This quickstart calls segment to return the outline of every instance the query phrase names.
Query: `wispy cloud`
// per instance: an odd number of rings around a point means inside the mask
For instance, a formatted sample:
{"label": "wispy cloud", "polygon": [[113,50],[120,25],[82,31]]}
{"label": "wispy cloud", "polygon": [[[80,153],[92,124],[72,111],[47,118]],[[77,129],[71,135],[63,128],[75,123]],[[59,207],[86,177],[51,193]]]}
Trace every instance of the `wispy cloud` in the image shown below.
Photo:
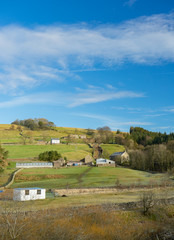
{"label": "wispy cloud", "polygon": [[0,102],[0,108],[4,108],[18,106],[29,104],[47,104],[63,106],[72,108],[75,107],[87,104],[92,104],[106,101],[124,98],[139,98],[144,97],[143,93],[138,93],[130,91],[107,91],[101,88],[99,89],[93,89],[87,88],[89,89],[78,89],[74,92],[49,92],[34,94],[11,98],[11,100],[3,102]]}
{"label": "wispy cloud", "polygon": [[102,123],[100,124],[106,125],[110,127],[114,130],[120,129],[120,130],[124,131],[125,129],[125,127],[136,126],[149,126],[154,124],[150,122],[132,121],[125,121],[125,119],[118,119],[114,118],[111,116],[107,116],[95,114],[83,113],[79,113],[75,115],[77,115],[86,118],[90,118],[98,120]]}
{"label": "wispy cloud", "polygon": [[124,3],[124,5],[126,5],[130,7],[135,4],[136,1],[137,3],[137,0],[130,0]]}
{"label": "wispy cloud", "polygon": [[[107,25],[91,26],[83,24],[75,25],[39,26],[33,28],[29,28],[13,25],[0,27],[0,85],[1,91],[7,91],[7,89],[16,89],[21,86],[25,88],[32,87],[42,83],[43,81],[47,82],[52,81],[62,81],[67,77],[70,79],[78,78],[78,71],[86,71],[109,68],[128,62],[139,64],[156,64],[167,61],[174,62],[174,14],[167,15],[161,14],[147,17],[142,17],[125,22],[119,25]],[[134,0],[128,1],[130,5],[134,3]]]}

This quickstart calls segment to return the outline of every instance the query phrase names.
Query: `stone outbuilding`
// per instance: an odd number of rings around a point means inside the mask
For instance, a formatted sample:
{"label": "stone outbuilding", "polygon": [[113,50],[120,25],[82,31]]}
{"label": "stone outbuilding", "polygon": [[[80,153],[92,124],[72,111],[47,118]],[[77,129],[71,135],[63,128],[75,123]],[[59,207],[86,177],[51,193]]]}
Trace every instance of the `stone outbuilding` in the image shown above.
{"label": "stone outbuilding", "polygon": [[114,160],[117,164],[122,164],[130,162],[129,161],[129,154],[125,151],[121,152],[116,152],[110,155],[110,160]]}
{"label": "stone outbuilding", "polygon": [[86,157],[80,161],[85,165],[92,165],[92,164],[94,160],[92,156],[90,155],[86,155],[88,156],[84,156]]}
{"label": "stone outbuilding", "polygon": [[65,160],[62,158],[59,159],[55,161],[53,161],[53,167],[55,168],[59,168],[65,165]]}

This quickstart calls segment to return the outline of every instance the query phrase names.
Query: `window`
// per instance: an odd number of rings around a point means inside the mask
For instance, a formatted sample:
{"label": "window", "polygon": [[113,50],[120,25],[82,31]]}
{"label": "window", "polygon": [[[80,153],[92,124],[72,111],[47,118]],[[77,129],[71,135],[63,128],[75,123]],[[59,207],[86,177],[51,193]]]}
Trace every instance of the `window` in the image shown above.
{"label": "window", "polygon": [[25,190],[25,195],[29,195],[29,190]]}
{"label": "window", "polygon": [[37,195],[40,195],[41,194],[41,190],[37,190]]}

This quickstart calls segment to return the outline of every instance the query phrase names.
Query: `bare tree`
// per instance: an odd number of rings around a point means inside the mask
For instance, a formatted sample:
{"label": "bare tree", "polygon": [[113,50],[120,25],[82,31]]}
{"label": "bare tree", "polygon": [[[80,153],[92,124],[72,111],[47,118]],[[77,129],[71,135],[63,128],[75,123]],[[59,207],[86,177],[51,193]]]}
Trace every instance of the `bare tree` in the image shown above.
{"label": "bare tree", "polygon": [[146,215],[147,215],[147,214],[151,208],[153,208],[155,205],[155,201],[156,203],[155,198],[155,194],[151,191],[147,191],[149,192],[145,192],[140,196],[140,200],[142,204],[143,210],[143,214]]}
{"label": "bare tree", "polygon": [[19,202],[11,202],[5,201],[0,207],[0,214],[1,216],[0,221],[0,225],[3,227],[1,231],[1,239],[10,239],[14,240],[18,238],[22,233],[27,223],[26,218],[26,212],[24,211],[24,207],[23,203]]}

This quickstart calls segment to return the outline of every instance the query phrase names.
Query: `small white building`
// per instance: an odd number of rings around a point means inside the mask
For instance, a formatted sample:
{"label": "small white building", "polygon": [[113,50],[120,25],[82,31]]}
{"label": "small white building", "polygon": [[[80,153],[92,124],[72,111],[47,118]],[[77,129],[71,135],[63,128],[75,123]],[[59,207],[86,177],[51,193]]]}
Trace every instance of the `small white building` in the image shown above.
{"label": "small white building", "polygon": [[100,159],[96,159],[96,166],[115,166],[115,161],[113,161],[108,159],[98,158]]}
{"label": "small white building", "polygon": [[45,199],[46,197],[46,190],[42,188],[17,188],[13,189],[13,200],[16,201],[26,201],[30,200]]}
{"label": "small white building", "polygon": [[51,144],[60,144],[60,139],[58,138],[52,138],[51,140]]}
{"label": "small white building", "polygon": [[16,168],[53,168],[53,163],[49,162],[38,162],[26,163],[20,162],[22,163],[16,163]]}

